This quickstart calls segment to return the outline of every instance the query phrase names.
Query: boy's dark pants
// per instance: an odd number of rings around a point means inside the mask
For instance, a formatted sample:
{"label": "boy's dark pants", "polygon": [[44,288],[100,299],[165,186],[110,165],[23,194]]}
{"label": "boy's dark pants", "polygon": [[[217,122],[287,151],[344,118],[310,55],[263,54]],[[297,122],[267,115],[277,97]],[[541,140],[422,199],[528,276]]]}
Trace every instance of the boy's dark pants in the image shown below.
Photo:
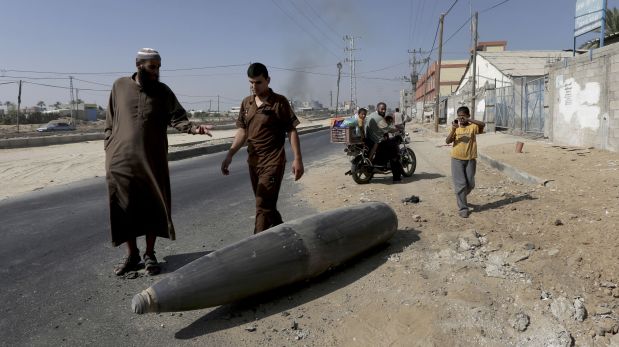
{"label": "boy's dark pants", "polygon": [[475,159],[469,160],[460,160],[452,158],[451,161],[451,170],[459,211],[468,211],[467,195],[474,189],[475,185],[476,161]]}
{"label": "boy's dark pants", "polygon": [[274,166],[260,167],[250,166],[249,171],[256,202],[256,208],[255,225],[254,234],[259,233],[269,228],[283,223],[282,218],[276,207],[280,188],[286,166],[280,166]]}

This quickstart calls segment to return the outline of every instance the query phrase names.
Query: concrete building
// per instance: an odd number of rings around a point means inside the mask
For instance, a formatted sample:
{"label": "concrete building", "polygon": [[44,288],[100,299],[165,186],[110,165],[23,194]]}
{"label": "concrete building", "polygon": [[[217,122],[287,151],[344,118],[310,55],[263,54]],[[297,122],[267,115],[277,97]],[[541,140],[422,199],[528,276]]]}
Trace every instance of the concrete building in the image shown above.
{"label": "concrete building", "polygon": [[[565,57],[572,56],[572,52],[558,51],[478,51],[476,61],[476,87],[481,88],[487,83],[493,85],[497,88],[514,85],[514,83],[524,77],[528,80],[545,76],[545,69],[546,65],[551,64]],[[466,69],[457,87],[455,94],[460,94],[464,92],[470,93],[471,88],[470,84],[472,71],[467,63]]]}
{"label": "concrete building", "polygon": [[[455,92],[460,82],[468,64],[468,60],[443,60],[441,63],[440,78],[440,96],[447,96]],[[429,102],[435,101],[437,90],[435,84],[437,68],[437,62],[434,62],[428,69],[426,73],[419,77],[417,88],[415,95],[415,99],[418,103],[422,101]]]}
{"label": "concrete building", "polygon": [[506,50],[507,45],[507,41],[481,41],[483,42],[478,42],[477,49],[478,53],[479,51],[490,52],[501,52]]}
{"label": "concrete building", "polygon": [[411,90],[407,90],[405,89],[400,91],[399,107],[401,111],[405,113],[407,115],[411,116],[415,113],[416,113],[414,105],[413,106],[412,94]]}
{"label": "concrete building", "polygon": [[[426,73],[419,77],[415,94],[415,118],[421,121],[429,121],[434,112],[434,108],[437,91],[435,84],[436,80],[437,62],[435,62],[427,69]],[[440,94],[441,100],[455,92],[469,61],[465,60],[442,60],[440,74]],[[444,118],[444,112],[440,112],[440,118]]]}

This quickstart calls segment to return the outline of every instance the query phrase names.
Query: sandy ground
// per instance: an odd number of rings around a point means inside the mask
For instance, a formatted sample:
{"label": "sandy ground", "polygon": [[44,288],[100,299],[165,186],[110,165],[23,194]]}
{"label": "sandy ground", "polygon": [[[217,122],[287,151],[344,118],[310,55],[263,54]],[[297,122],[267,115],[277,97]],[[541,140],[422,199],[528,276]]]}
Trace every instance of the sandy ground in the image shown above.
{"label": "sandy ground", "polygon": [[[403,184],[392,185],[388,177],[380,176],[367,185],[357,185],[343,173],[349,169],[348,159],[344,154],[327,158],[319,165],[313,165],[300,182],[304,186],[295,198],[308,202],[319,211],[370,201],[385,201],[393,207],[399,218],[399,230],[389,244],[340,269],[311,282],[292,295],[304,304],[290,307],[280,314],[263,316],[286,300],[286,295],[255,307],[237,309],[224,318],[233,321],[239,317],[254,317],[248,325],[235,324],[220,333],[241,345],[366,346],[619,346],[619,178],[619,154],[592,149],[558,147],[541,141],[525,140],[524,153],[514,153],[514,143],[491,145],[492,134],[479,136],[480,151],[494,158],[549,181],[545,187],[521,184],[480,163],[477,174],[477,185],[470,198],[473,208],[470,218],[462,219],[457,214],[449,169],[448,147],[442,146],[445,134],[423,131],[414,134],[413,149],[433,159],[418,166],[415,175]],[[28,149],[0,150],[0,179],[3,183],[0,195],[5,198],[40,188],[104,174],[102,142],[95,142]],[[195,141],[196,136],[172,135],[169,142]],[[422,199],[418,204],[402,203],[402,199],[413,195]]]}
{"label": "sandy ground", "polygon": [[[0,182],[4,182],[0,188],[0,200],[48,187],[70,183],[81,179],[105,176],[105,154],[103,148],[103,141],[88,141],[77,143],[39,147],[8,149],[0,149]],[[173,146],[205,141],[220,142],[226,139],[231,139],[235,133],[235,129],[230,130],[213,130],[213,136],[181,134],[168,134],[168,139],[170,151],[174,150]],[[323,120],[319,121],[304,121],[300,128],[319,125],[327,125],[328,121]]]}
{"label": "sandy ground", "polygon": [[[534,175],[551,180],[546,186],[534,186],[517,183],[485,165],[478,165],[477,186],[469,200],[474,208],[470,218],[462,219],[457,214],[449,170],[448,147],[442,147],[444,136],[426,132],[420,139],[443,152],[429,154],[436,159],[428,166],[418,167],[413,179],[402,186],[376,182],[365,186],[355,185],[349,177],[341,174],[350,167],[345,157],[332,158],[331,164],[304,180],[303,194],[319,209],[324,210],[368,200],[384,201],[392,205],[399,217],[399,231],[387,250],[377,255],[383,258],[378,266],[370,262],[356,266],[365,267],[366,275],[327,297],[338,310],[327,319],[328,327],[313,326],[327,337],[321,342],[337,345],[390,346],[508,346],[619,346],[619,306],[619,240],[619,205],[618,154],[599,150],[556,147],[544,142],[525,140],[524,153],[515,153],[513,143],[484,147],[484,136],[479,136],[480,150],[492,157]],[[411,195],[420,196],[419,204],[403,204],[400,199]]]}

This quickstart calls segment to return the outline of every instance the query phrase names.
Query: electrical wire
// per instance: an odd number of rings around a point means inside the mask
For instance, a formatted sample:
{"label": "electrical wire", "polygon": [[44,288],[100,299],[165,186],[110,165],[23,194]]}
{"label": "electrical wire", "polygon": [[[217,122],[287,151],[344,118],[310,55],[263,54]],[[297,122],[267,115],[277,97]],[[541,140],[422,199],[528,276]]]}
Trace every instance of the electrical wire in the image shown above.
{"label": "electrical wire", "polygon": [[313,39],[329,53],[339,60],[341,58],[336,54],[329,48],[324,45],[324,44],[308,31],[297,21],[287,12],[274,0],[270,1],[282,12],[294,23],[304,32]]}
{"label": "electrical wire", "polygon": [[501,5],[506,3],[511,0],[505,0],[501,2],[494,5],[490,7],[480,11],[480,13],[483,13],[491,10]]}
{"label": "electrical wire", "polygon": [[449,8],[444,15],[447,16],[452,9],[456,4],[458,1],[459,0],[455,0]]}
{"label": "electrical wire", "polygon": [[310,24],[315,28],[334,45],[339,48],[340,44],[337,42],[333,41],[333,39],[328,35],[324,33],[320,27],[315,24],[313,20],[308,16],[305,13],[300,7],[299,8],[295,2],[296,1],[289,1],[301,15],[305,17]]}
{"label": "electrical wire", "polygon": [[319,18],[332,32],[336,34],[337,37],[341,37],[344,36],[340,34],[327,23],[318,12],[318,11],[315,10],[307,0],[303,0],[306,5],[313,11],[317,18]]}

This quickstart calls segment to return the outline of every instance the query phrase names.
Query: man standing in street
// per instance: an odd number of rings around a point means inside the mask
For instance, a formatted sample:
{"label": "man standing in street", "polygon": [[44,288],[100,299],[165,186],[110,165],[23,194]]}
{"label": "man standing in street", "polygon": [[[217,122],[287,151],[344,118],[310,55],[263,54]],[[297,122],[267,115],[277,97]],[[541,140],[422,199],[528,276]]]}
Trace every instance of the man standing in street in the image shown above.
{"label": "man standing in street", "polygon": [[451,167],[454,189],[456,194],[460,217],[464,218],[468,218],[469,214],[467,199],[468,194],[475,188],[475,181],[477,150],[476,134],[482,134],[485,126],[484,122],[471,119],[468,107],[464,106],[458,108],[457,112],[457,116],[446,139],[447,144],[453,143],[451,154]]}
{"label": "man standing in street", "polygon": [[222,175],[229,175],[229,167],[236,152],[247,142],[248,146],[248,163],[251,182],[256,201],[255,234],[282,223],[282,218],[277,209],[277,201],[285,169],[286,158],[284,149],[286,133],[288,133],[293,154],[292,171],[295,181],[301,178],[304,172],[299,138],[296,128],[299,122],[286,97],[275,93],[269,88],[270,78],[266,66],[260,63],[254,63],[249,66],[247,72],[252,94],[242,101],[239,116],[236,123],[238,128],[232,145],[221,165]]}
{"label": "man standing in street", "polygon": [[365,126],[366,136],[365,138],[366,144],[370,150],[369,159],[375,164],[385,164],[388,160],[393,176],[393,183],[400,183],[403,169],[399,159],[398,144],[394,139],[388,137],[388,133],[396,131],[396,127],[390,126],[386,119],[386,113],[387,107],[385,102],[379,102],[376,107],[376,111],[372,112],[366,119]]}
{"label": "man standing in street", "polygon": [[128,272],[137,270],[141,260],[136,241],[137,236],[146,235],[146,251],[143,255],[145,270],[150,275],[156,275],[161,271],[155,255],[154,247],[157,236],[175,240],[175,232],[171,217],[171,193],[167,154],[168,149],[167,128],[171,126],[185,133],[211,135],[209,131],[213,126],[194,124],[188,121],[187,114],[168,86],[159,81],[159,71],[161,64],[161,57],[157,51],[149,48],[143,48],[137,53],[136,62],[137,72],[130,77],[122,77],[114,82],[110,96],[106,115],[104,147],[106,154],[106,176],[108,188],[112,245],[117,246],[127,243],[127,256],[114,270],[115,274],[120,276]]}

